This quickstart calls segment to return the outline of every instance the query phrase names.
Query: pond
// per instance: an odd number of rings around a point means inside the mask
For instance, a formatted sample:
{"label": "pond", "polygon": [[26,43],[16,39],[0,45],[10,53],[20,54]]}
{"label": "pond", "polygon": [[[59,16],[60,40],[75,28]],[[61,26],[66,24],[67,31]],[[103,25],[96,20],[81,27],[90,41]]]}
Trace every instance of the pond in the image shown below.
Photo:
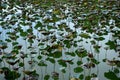
{"label": "pond", "polygon": [[115,1],[93,0],[89,1],[85,0],[74,0],[76,1],[68,0],[58,0],[60,1],[52,0],[27,0],[25,1],[21,0],[15,1],[17,0],[5,0],[7,1],[2,0],[0,7],[1,12],[0,15],[0,76],[1,80],[120,80],[120,22],[120,11],[119,13],[120,5],[120,1]]}

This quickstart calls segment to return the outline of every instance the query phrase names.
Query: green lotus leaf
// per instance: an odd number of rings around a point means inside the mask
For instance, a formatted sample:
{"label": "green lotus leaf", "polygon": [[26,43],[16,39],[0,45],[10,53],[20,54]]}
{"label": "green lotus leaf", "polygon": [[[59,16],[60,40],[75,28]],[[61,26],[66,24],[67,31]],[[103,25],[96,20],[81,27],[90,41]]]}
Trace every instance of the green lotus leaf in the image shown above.
{"label": "green lotus leaf", "polygon": [[79,73],[83,72],[83,68],[81,67],[78,67],[74,68],[74,70],[75,73]]}

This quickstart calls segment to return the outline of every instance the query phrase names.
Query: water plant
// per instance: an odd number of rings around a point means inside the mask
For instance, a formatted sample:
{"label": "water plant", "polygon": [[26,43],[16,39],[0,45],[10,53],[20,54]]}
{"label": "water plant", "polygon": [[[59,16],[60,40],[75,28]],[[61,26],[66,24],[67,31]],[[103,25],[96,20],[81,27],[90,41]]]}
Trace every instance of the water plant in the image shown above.
{"label": "water plant", "polygon": [[120,68],[120,26],[119,28],[120,16],[119,9],[120,5],[120,1],[100,0],[73,0],[75,1],[69,0],[12,0],[1,0],[0,4],[0,63],[0,74],[7,80],[22,80],[20,79],[27,80],[52,80],[50,79],[59,80],[92,80],[103,79],[118,80],[120,79],[119,75],[120,71],[119,66]]}

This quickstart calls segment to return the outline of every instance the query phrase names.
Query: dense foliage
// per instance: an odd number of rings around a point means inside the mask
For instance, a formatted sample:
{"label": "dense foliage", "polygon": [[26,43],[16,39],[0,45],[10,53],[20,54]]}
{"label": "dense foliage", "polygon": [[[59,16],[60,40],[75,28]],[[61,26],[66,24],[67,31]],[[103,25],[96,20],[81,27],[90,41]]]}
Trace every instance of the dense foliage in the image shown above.
{"label": "dense foliage", "polygon": [[[0,58],[0,74],[7,80],[13,80],[17,79],[24,80],[48,80],[52,79],[57,80],[88,80],[95,79],[95,80],[99,79],[120,80],[120,49],[120,0],[1,0],[0,3]],[[98,66],[100,66],[101,65],[107,66],[107,71],[99,72],[102,68]],[[102,74],[102,79],[101,77]]]}

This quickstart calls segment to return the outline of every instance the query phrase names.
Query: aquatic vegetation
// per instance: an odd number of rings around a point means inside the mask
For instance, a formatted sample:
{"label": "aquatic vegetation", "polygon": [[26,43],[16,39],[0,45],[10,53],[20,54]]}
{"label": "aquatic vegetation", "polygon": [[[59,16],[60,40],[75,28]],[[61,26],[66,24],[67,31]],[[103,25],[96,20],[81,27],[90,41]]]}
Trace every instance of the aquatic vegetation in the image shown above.
{"label": "aquatic vegetation", "polygon": [[91,1],[85,0],[47,0],[1,0],[0,4],[0,63],[0,70],[1,78],[8,80],[66,80],[104,80],[108,79],[113,80],[119,80],[120,70],[120,30],[120,15],[119,11],[120,5],[120,1],[118,0],[113,1],[109,0],[89,0]]}

